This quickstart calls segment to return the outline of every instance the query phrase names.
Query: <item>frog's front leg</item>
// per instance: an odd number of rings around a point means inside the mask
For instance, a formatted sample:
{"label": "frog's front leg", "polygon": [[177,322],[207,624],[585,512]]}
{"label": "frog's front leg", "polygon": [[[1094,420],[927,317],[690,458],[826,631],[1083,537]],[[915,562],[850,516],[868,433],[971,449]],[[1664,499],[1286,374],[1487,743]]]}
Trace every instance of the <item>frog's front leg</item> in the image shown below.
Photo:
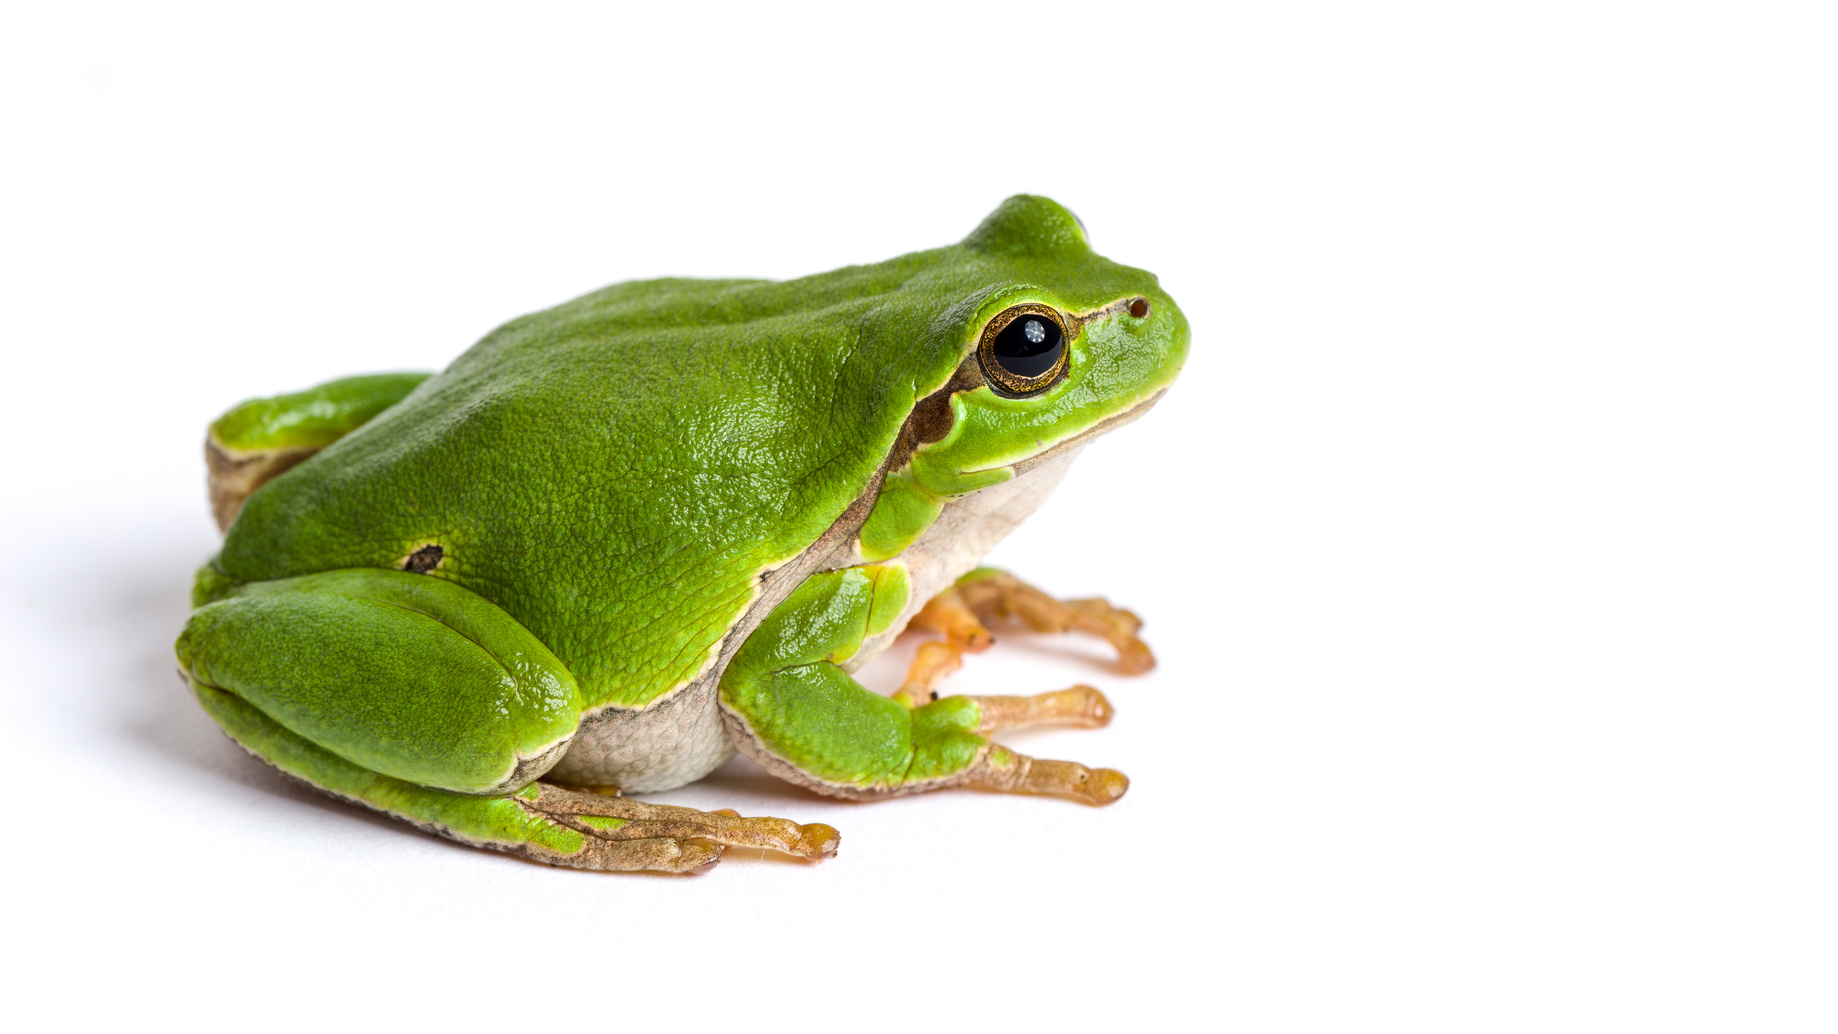
{"label": "frog's front leg", "polygon": [[723,714],[739,749],[780,777],[832,796],[868,799],[961,785],[975,785],[1007,791],[1072,795],[1095,804],[1109,804],[1127,791],[1128,779],[1114,770],[1025,757],[988,740],[982,733],[1039,718],[1011,705],[1017,698],[950,697],[916,708],[865,689],[840,668],[866,638],[885,632],[905,607],[909,587],[904,568],[896,562],[822,573],[807,580],[756,629],[725,670],[720,688]]}
{"label": "frog's front leg", "polygon": [[511,616],[480,596],[440,578],[383,570],[345,570],[242,586],[195,611],[176,647],[180,666],[204,709],[245,749],[315,787],[465,843],[507,851],[552,864],[607,870],[702,871],[717,861],[723,844],[765,847],[812,857],[835,850],[835,830],[774,819],[748,819],[581,793],[533,782],[565,752],[577,729],[581,704],[575,679],[558,658]]}

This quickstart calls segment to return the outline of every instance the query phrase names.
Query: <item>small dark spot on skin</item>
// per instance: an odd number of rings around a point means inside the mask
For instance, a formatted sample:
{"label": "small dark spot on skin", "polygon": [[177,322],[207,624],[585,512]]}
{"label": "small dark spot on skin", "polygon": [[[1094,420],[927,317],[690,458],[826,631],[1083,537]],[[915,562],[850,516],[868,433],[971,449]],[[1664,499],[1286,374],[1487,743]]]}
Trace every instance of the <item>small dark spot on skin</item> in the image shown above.
{"label": "small dark spot on skin", "polygon": [[444,548],[437,544],[428,544],[414,551],[403,563],[402,570],[416,574],[424,574],[438,567],[444,558]]}
{"label": "small dark spot on skin", "polygon": [[951,394],[948,390],[934,393],[917,404],[909,418],[908,429],[914,441],[921,444],[939,441],[948,435],[954,421],[950,403]]}
{"label": "small dark spot on skin", "polygon": [[898,436],[888,464],[888,470],[898,470],[906,464],[919,446],[943,440],[955,424],[950,402],[954,394],[981,386],[984,382],[978,358],[973,354],[964,360],[945,387],[917,402]]}
{"label": "small dark spot on skin", "polygon": [[1150,308],[1149,302],[1143,298],[1139,297],[1132,300],[1129,306],[1128,311],[1130,316],[1140,319],[1145,317],[1149,314]]}

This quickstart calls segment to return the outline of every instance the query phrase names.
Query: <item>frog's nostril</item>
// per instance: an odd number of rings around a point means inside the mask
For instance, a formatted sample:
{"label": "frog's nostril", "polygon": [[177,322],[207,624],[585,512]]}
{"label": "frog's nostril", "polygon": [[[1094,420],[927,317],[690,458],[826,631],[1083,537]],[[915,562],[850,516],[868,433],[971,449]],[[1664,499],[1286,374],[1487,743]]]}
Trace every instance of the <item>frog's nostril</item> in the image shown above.
{"label": "frog's nostril", "polygon": [[1128,309],[1129,315],[1135,318],[1144,318],[1150,313],[1150,304],[1145,298],[1137,297],[1130,302]]}
{"label": "frog's nostril", "polygon": [[444,558],[444,548],[437,544],[430,544],[418,548],[403,561],[401,569],[409,573],[424,574],[438,567]]}

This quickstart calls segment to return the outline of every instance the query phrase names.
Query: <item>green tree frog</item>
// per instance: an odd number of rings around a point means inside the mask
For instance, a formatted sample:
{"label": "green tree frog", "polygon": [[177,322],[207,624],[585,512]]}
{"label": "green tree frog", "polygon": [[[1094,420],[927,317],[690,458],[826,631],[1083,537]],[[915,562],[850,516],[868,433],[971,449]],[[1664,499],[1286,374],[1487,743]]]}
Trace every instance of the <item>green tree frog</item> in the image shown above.
{"label": "green tree frog", "polygon": [[[202,707],[242,747],[295,779],[455,840],[553,864],[600,870],[704,871],[736,844],[822,859],[841,839],[831,826],[654,804],[630,798],[699,780],[739,750],[771,773],[821,794],[866,800],[965,785],[1110,803],[1128,787],[1121,772],[1023,756],[990,740],[992,732],[1034,722],[1104,725],[1111,705],[1090,686],[1031,696],[936,696],[936,684],[1004,618],[1106,636],[1129,671],[1153,664],[1133,615],[1099,600],[1058,601],[979,561],[1041,502],[1085,443],[1145,413],[1174,381],[1188,351],[1189,325],[1153,275],[1098,257],[1072,213],[1044,197],[1014,196],[956,245],[790,281],[667,279],[621,283],[499,327],[439,373],[360,376],[237,406],[209,428],[211,503],[226,537],[194,581],[194,610],[175,647],[181,671]],[[935,631],[893,697],[867,691],[851,675],[908,626]]]}

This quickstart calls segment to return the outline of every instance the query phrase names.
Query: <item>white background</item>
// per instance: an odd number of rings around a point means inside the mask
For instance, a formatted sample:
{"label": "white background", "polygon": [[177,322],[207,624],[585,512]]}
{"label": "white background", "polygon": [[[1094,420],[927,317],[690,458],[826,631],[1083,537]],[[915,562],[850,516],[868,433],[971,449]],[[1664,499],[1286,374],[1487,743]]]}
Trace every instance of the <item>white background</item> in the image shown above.
{"label": "white background", "polygon": [[[1829,1030],[1838,1022],[1834,427],[1836,36],[1817,4],[1258,5],[1252,8],[971,4],[963,6],[499,11],[354,5],[13,8],[0,24],[0,613],[6,1017],[61,1022],[363,1029],[389,1019],[579,1029]],[[232,402],[362,370],[437,368],[498,322],[619,279],[667,274],[795,276],[954,241],[1014,191],[1047,193],[1078,211],[1102,254],[1156,271],[1194,325],[1191,365],[1155,414],[1091,448],[1059,494],[995,558],[1060,594],[1105,594],[1142,612],[1163,666],[1145,679],[1120,678],[1088,644],[1012,635],[951,684],[956,691],[1031,692],[1093,680],[1119,707],[1110,729],[1012,736],[1021,750],[1123,768],[1135,785],[1114,808],[962,792],[867,806],[831,802],[774,782],[743,761],[662,800],[835,824],[844,849],[817,867],[733,852],[705,878],[619,877],[551,870],[444,842],[294,789],[231,746],[188,698],[170,662],[192,570],[213,548],[199,448],[203,425]]]}

